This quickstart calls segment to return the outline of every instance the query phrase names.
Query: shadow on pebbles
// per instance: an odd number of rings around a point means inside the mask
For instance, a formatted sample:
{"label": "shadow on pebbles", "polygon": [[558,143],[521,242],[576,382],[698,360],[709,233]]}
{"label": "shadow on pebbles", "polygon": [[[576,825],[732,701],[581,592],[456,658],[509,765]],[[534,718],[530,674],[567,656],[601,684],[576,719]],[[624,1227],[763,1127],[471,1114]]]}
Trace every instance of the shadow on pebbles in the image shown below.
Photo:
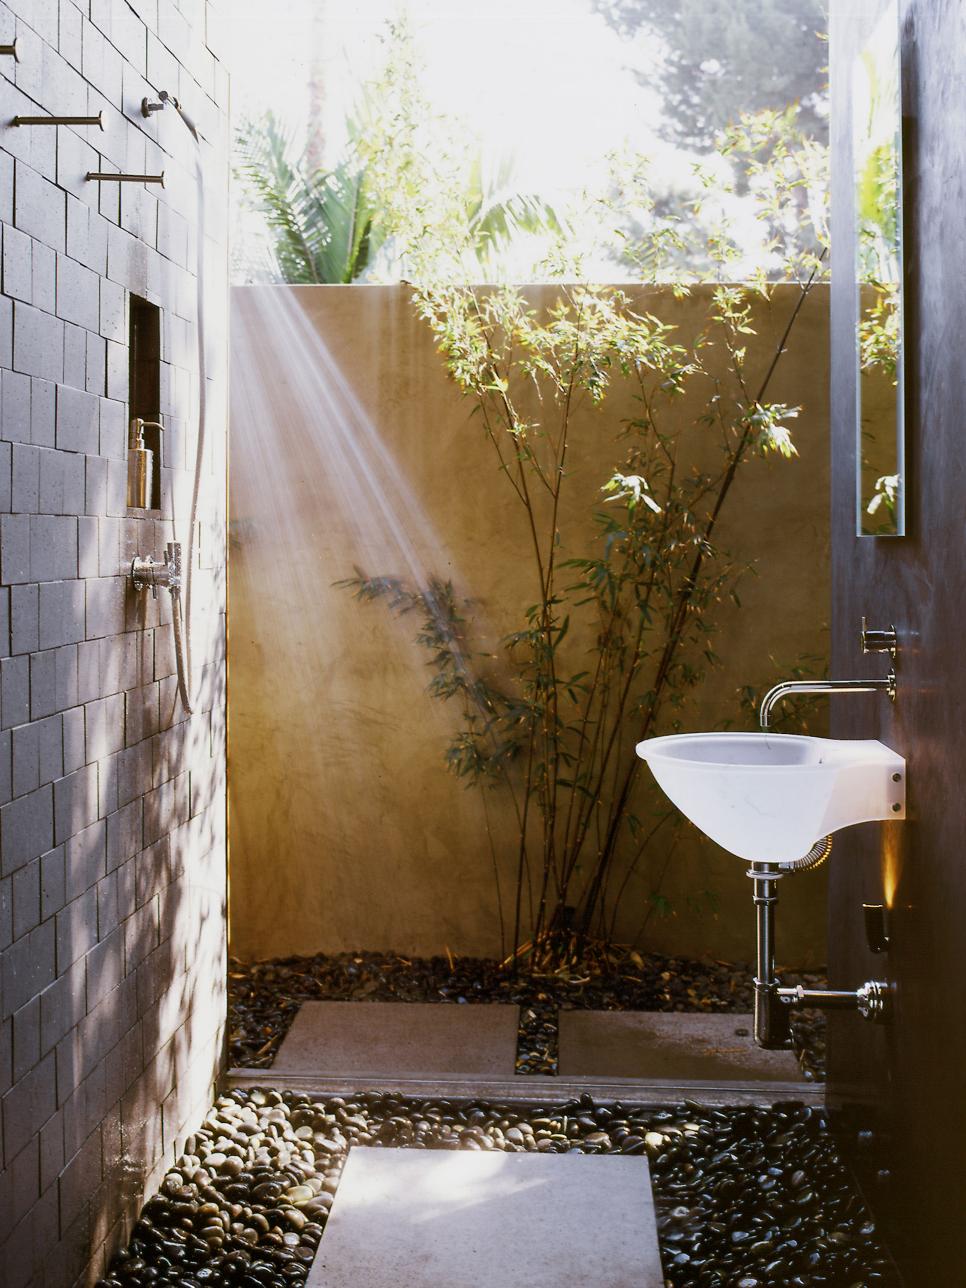
{"label": "shadow on pebbles", "polygon": [[[305,1281],[335,1195],[347,1151],[354,1144],[410,1148],[647,1154],[651,1168],[666,1283],[677,1288],[866,1288],[895,1282],[872,1219],[838,1158],[822,1111],[794,1101],[769,1107],[710,1108],[687,1102],[659,1109],[597,1104],[588,1094],[556,1106],[408,1100],[376,1092],[346,1100],[270,1090],[236,1090],[220,1098],[134,1226],[131,1242],[113,1258],[98,1288],[201,1288],[285,1288]],[[588,1238],[593,1238],[593,1209],[588,1199]]]}

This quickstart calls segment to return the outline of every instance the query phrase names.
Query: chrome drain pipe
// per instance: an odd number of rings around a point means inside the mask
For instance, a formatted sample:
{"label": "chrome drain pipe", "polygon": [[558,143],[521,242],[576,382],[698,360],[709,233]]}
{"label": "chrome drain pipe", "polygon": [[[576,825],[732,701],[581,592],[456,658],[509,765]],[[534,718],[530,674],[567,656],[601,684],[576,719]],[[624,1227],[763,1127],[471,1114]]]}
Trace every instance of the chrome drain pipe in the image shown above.
{"label": "chrome drain pipe", "polygon": [[[790,1017],[793,1008],[805,1007],[826,1010],[852,1010],[866,1020],[882,1023],[892,1019],[892,989],[885,981],[867,981],[856,990],[814,989],[781,986],[776,972],[775,959],[775,910],[778,902],[777,882],[790,872],[803,870],[800,859],[797,864],[753,863],[746,874],[753,880],[757,927],[757,953],[754,986],[754,1031],[756,1044],[766,1049],[786,1049],[791,1046]],[[805,859],[813,858],[806,866],[815,868],[825,860],[831,847],[830,837],[815,846]]]}
{"label": "chrome drain pipe", "polygon": [[781,1000],[775,968],[775,907],[777,903],[777,880],[783,875],[777,865],[764,863],[752,865],[749,874],[754,879],[754,897],[757,925],[757,954],[754,984],[754,1030],[756,1043],[766,1049],[784,1049],[790,1045],[789,1007]]}

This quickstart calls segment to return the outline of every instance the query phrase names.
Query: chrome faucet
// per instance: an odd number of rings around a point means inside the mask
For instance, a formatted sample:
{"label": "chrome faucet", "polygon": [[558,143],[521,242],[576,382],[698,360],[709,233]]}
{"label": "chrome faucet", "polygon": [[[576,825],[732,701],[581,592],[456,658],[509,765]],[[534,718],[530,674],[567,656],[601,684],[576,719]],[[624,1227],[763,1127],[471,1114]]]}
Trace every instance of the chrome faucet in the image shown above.
{"label": "chrome faucet", "polygon": [[[764,731],[770,727],[772,710],[776,704],[788,696],[842,693],[856,693],[884,691],[893,702],[896,696],[896,671],[893,663],[886,677],[850,680],[830,680],[784,681],[774,686],[765,696],[761,704],[759,715],[760,726]],[[863,653],[887,652],[894,661],[898,650],[897,632],[894,626],[884,629],[871,629],[863,616],[860,639]]]}
{"label": "chrome faucet", "polygon": [[796,695],[843,693],[854,693],[884,691],[894,702],[896,694],[896,675],[894,670],[890,670],[889,676],[881,679],[855,680],[840,680],[786,681],[775,685],[766,695],[762,702],[759,715],[760,728],[767,730],[770,726],[772,708],[785,697]]}
{"label": "chrome faucet", "polygon": [[[747,874],[753,879],[757,921],[757,962],[754,983],[754,1027],[756,1043],[767,1049],[781,1049],[790,1046],[790,1017],[793,1007],[853,1010],[868,1021],[885,1022],[891,1017],[892,997],[889,983],[879,980],[867,981],[855,990],[790,988],[780,986],[775,964],[775,907],[777,903],[777,881],[788,872],[806,870],[819,866],[831,852],[832,836],[827,836],[800,860],[792,864],[753,862]],[[863,654],[887,652],[892,662],[887,677],[855,680],[786,681],[773,686],[761,703],[759,718],[761,728],[768,731],[773,707],[785,697],[798,694],[857,693],[883,691],[894,701],[896,696],[895,660],[898,650],[896,626],[872,630],[863,616],[860,641]],[[889,944],[880,922],[873,951],[883,951]],[[866,934],[872,947],[875,914],[866,913]]]}

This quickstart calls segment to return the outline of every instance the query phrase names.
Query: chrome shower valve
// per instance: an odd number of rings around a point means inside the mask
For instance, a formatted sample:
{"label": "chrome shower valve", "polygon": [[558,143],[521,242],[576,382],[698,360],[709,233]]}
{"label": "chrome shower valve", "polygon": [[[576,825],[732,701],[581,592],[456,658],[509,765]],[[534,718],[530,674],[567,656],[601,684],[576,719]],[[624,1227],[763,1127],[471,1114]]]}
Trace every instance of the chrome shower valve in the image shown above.
{"label": "chrome shower valve", "polygon": [[135,591],[150,589],[156,599],[158,587],[164,587],[173,592],[180,592],[182,580],[182,555],[180,542],[168,542],[166,547],[164,560],[155,560],[149,557],[135,556],[131,564],[130,573]]}

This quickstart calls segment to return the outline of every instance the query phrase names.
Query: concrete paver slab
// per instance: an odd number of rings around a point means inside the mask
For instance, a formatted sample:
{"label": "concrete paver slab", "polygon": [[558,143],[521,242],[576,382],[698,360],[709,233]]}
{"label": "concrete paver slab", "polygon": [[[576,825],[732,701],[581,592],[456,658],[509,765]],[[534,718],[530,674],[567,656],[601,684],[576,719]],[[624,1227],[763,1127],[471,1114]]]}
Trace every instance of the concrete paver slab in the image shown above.
{"label": "concrete paver slab", "polygon": [[575,1288],[663,1288],[662,1274],[648,1164],[645,1157],[395,1149],[356,1147],[350,1151],[331,1213],[308,1278],[308,1288]]}
{"label": "concrete paver slab", "polygon": [[559,1048],[559,1072],[562,1077],[591,1076],[637,1078],[660,1078],[669,1080],[800,1081],[802,1075],[793,1051],[765,1051],[754,1044],[752,1016],[740,1014],[574,1011],[560,1011]]}
{"label": "concrete paver slab", "polygon": [[304,1002],[281,1045],[272,1068],[287,1073],[364,1074],[395,1076],[453,1074],[469,1077],[514,1074],[519,1010],[515,1005],[446,1003]]}

